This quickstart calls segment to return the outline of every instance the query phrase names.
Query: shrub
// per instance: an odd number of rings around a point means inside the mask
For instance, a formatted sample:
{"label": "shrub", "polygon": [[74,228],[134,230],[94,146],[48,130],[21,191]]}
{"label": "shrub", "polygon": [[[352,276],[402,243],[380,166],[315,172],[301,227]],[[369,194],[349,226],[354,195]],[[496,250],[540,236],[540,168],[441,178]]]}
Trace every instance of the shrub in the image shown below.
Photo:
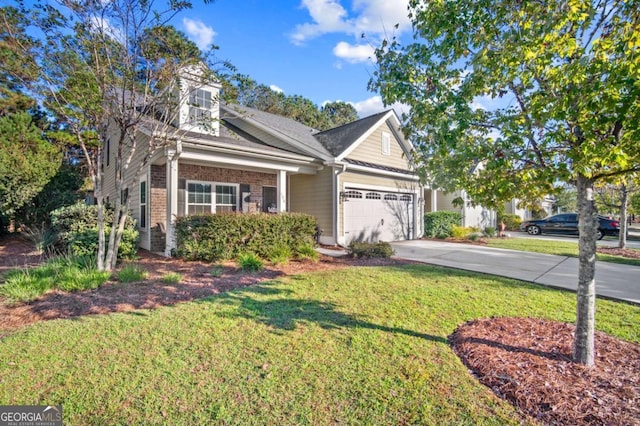
{"label": "shrub", "polygon": [[59,289],[65,291],[76,291],[97,288],[109,279],[109,272],[100,272],[95,269],[96,264],[95,257],[60,256],[49,260],[39,267],[14,270],[7,273],[4,278],[4,284],[0,286],[0,293],[12,301],[31,301],[50,290]]}
{"label": "shrub", "polygon": [[389,258],[395,253],[390,244],[387,242],[370,243],[366,242],[352,242],[349,246],[349,251],[353,257],[376,258]]}
{"label": "shrub", "polygon": [[55,231],[43,224],[42,225],[29,228],[27,227],[25,231],[26,236],[34,245],[36,251],[40,254],[50,255],[55,253],[55,245],[57,240],[57,236]]}
{"label": "shrub", "polygon": [[[94,205],[89,206],[83,203],[78,203],[71,206],[63,207],[52,212],[51,214],[52,228],[57,236],[58,248],[75,256],[93,255],[97,252],[98,244],[98,231],[97,220],[98,208]],[[118,259],[132,259],[136,257],[139,233],[135,228],[135,221],[129,216],[126,221],[118,252]],[[105,240],[108,240],[113,219],[113,209],[106,208],[104,213],[105,221]]]}
{"label": "shrub", "polygon": [[148,277],[148,272],[143,268],[139,266],[131,264],[126,264],[117,274],[118,280],[123,283],[127,283],[144,280]]}
{"label": "shrub", "polygon": [[506,230],[513,231],[519,230],[519,226],[522,221],[522,220],[519,215],[515,214],[504,214],[499,217],[498,222],[499,223],[503,221],[506,227]]}
{"label": "shrub", "polygon": [[170,273],[166,273],[162,278],[162,281],[167,284],[173,284],[178,283],[182,281],[182,276],[180,273],[174,272],[168,272]]}
{"label": "shrub", "polygon": [[253,253],[261,258],[269,259],[275,251],[280,250],[283,254],[282,247],[288,247],[293,254],[298,253],[300,247],[307,245],[313,246],[316,229],[316,221],[312,216],[298,213],[266,214],[232,214],[200,215],[194,215],[178,218],[176,225],[177,248],[176,252],[177,256],[190,260],[198,260],[213,261],[238,258],[241,253]]}
{"label": "shrub", "polygon": [[461,213],[452,211],[438,211],[436,212],[429,212],[424,215],[424,232],[426,237],[431,238],[436,237],[440,238],[440,235],[445,234],[447,237],[452,235],[452,225],[461,225],[462,217]]}
{"label": "shrub", "polygon": [[316,262],[319,260],[319,254],[311,244],[305,244],[299,247],[298,247],[296,251],[296,255],[298,259],[307,259]]}
{"label": "shrub", "polygon": [[242,270],[245,271],[260,271],[263,267],[263,263],[261,259],[257,255],[253,253],[241,253],[238,257],[238,261]]}
{"label": "shrub", "polygon": [[492,238],[496,236],[497,235],[497,231],[495,227],[485,227],[483,234],[487,237]]}
{"label": "shrub", "polygon": [[478,232],[478,229],[474,227],[465,227],[454,225],[452,227],[452,231],[451,233],[452,237],[462,239],[462,238],[466,238],[470,235],[476,232]]}
{"label": "shrub", "polygon": [[269,256],[269,261],[276,265],[283,263],[287,263],[293,256],[293,252],[292,248],[288,246],[283,244],[275,245],[270,251]]}

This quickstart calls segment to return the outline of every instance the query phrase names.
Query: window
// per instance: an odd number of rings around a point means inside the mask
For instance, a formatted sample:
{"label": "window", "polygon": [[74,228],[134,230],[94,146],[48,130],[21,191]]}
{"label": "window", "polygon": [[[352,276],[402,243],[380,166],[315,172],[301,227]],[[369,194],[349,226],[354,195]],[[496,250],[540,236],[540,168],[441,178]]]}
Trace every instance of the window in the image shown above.
{"label": "window", "polygon": [[406,202],[410,202],[412,201],[412,197],[413,196],[404,194],[400,196],[400,201]]}
{"label": "window", "polygon": [[381,199],[381,195],[378,193],[369,192],[368,194],[367,192],[365,198],[368,199],[374,199],[378,200]]}
{"label": "window", "polygon": [[192,89],[189,95],[189,119],[192,124],[205,125],[211,121],[212,116],[211,112],[212,102],[212,96],[211,92],[201,89]]}
{"label": "window", "polygon": [[106,147],[104,151],[105,153],[106,161],[106,165],[108,168],[110,161],[110,139],[107,139],[106,143]]}
{"label": "window", "polygon": [[147,199],[146,180],[141,180],[139,188],[140,188],[140,203],[139,227],[145,229],[146,229],[147,203]]}
{"label": "window", "polygon": [[384,199],[384,200],[389,201],[397,201],[398,198],[397,197],[395,194],[385,194]]}
{"label": "window", "polygon": [[363,198],[361,193],[357,191],[350,190],[343,193],[343,197],[346,198],[355,198],[359,199]]}
{"label": "window", "polygon": [[390,135],[389,133],[383,131],[382,133],[381,146],[381,151],[383,155],[390,155],[391,152]]}
{"label": "window", "polygon": [[216,213],[232,212],[236,211],[237,207],[237,203],[238,199],[237,194],[238,193],[236,185],[215,185],[216,193]]}
{"label": "window", "polygon": [[196,182],[192,181],[187,183],[187,214],[217,213],[234,212],[238,210],[239,195],[239,185],[235,184],[217,184],[205,182]]}
{"label": "window", "polygon": [[189,182],[187,186],[188,193],[187,202],[187,214],[212,213],[211,183]]}

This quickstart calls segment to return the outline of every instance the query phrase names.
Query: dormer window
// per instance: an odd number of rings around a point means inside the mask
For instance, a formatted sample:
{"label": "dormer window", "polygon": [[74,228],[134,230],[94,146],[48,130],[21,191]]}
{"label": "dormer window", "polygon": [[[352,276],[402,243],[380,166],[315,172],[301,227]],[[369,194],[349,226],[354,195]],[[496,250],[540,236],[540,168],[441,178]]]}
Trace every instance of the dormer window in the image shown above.
{"label": "dormer window", "polygon": [[189,120],[190,124],[203,126],[206,127],[211,126],[212,114],[211,110],[212,108],[212,93],[209,91],[201,89],[191,89],[189,96]]}

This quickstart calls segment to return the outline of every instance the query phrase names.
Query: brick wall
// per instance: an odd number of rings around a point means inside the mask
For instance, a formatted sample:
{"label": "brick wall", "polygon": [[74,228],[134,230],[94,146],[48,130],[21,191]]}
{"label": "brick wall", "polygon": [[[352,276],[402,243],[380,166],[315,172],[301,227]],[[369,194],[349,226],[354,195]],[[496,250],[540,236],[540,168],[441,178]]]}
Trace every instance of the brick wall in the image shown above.
{"label": "brick wall", "polygon": [[150,248],[152,252],[164,252],[166,241],[166,234],[165,230],[166,224],[166,169],[166,165],[151,165],[151,172],[150,195],[150,224],[151,228],[150,241]]}
{"label": "brick wall", "polygon": [[251,197],[252,201],[262,201],[262,186],[276,186],[277,182],[277,177],[275,173],[273,174],[259,172],[219,168],[188,164],[179,164],[179,176],[184,179],[223,183],[246,184],[250,185]]}
{"label": "brick wall", "polygon": [[[277,182],[276,174],[202,166],[198,165],[179,163],[179,179],[224,183],[243,184],[250,185],[251,199],[255,211],[255,203],[262,203],[262,186],[276,186]],[[166,241],[166,223],[167,195],[166,190],[167,178],[165,165],[151,165],[150,197],[150,247],[152,252],[164,252]]]}

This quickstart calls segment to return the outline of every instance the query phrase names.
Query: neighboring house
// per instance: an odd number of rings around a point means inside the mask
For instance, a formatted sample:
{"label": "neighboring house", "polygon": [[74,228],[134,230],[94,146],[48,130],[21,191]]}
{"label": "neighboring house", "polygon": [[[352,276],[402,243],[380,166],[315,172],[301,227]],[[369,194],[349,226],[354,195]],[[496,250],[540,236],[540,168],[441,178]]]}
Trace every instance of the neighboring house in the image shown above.
{"label": "neighboring house", "polygon": [[[476,227],[482,229],[489,227],[496,227],[497,215],[495,211],[482,206],[474,206],[470,203],[465,191],[457,191],[453,193],[448,193],[438,190],[425,188],[424,194],[425,202],[425,212],[446,211],[452,211],[461,212],[462,220],[461,226],[470,227]],[[453,205],[456,199],[462,199],[462,205]]]}
{"label": "neighboring house", "polygon": [[[411,146],[399,130],[400,121],[392,109],[324,132],[320,132],[290,119],[235,105],[217,103],[219,86],[209,85],[184,93],[190,100],[181,110],[174,126],[183,130],[172,144],[155,153],[146,164],[135,167],[125,179],[132,215],[139,225],[141,247],[169,255],[175,246],[174,224],[177,217],[195,213],[252,212],[304,212],[316,217],[320,230],[320,243],[346,245],[353,240],[390,241],[418,238],[422,235],[423,193],[417,176],[411,167]],[[105,173],[104,190],[105,197],[115,198],[113,160],[104,160]],[[193,124],[193,116],[211,118],[211,125],[205,128]],[[113,150],[105,147],[105,155],[114,156]],[[140,138],[147,141],[151,134],[141,134]]]}

